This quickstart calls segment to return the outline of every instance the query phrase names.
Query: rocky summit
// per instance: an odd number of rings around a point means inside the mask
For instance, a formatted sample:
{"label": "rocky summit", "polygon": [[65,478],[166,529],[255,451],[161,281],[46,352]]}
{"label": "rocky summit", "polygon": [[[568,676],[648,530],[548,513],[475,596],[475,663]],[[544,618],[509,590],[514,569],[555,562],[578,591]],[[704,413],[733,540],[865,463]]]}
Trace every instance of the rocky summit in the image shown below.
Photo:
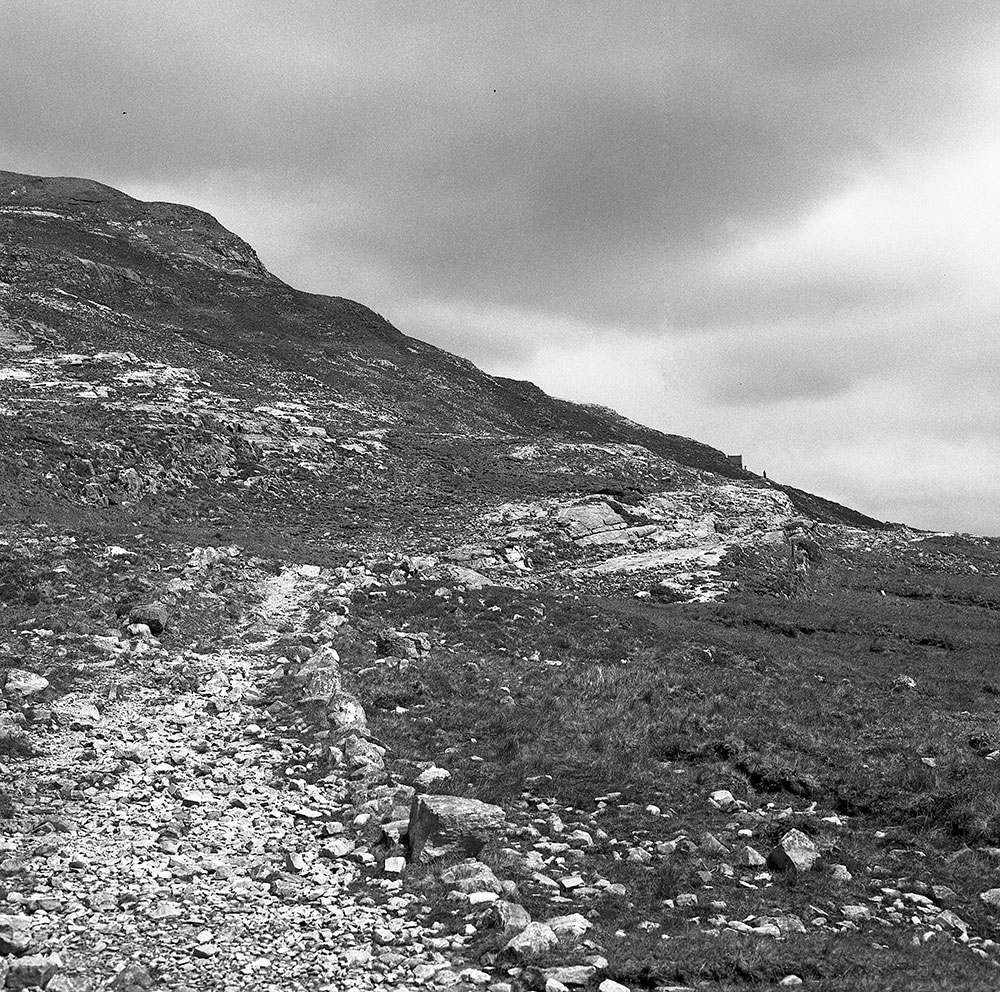
{"label": "rocky summit", "polygon": [[95,181],[0,174],[0,989],[530,990],[995,988],[1000,982],[1000,730],[1000,541],[895,526],[743,469],[711,446],[637,425],[609,410],[561,401],[407,336],[360,303],[296,291],[266,270],[250,246],[194,207],[140,202]]}

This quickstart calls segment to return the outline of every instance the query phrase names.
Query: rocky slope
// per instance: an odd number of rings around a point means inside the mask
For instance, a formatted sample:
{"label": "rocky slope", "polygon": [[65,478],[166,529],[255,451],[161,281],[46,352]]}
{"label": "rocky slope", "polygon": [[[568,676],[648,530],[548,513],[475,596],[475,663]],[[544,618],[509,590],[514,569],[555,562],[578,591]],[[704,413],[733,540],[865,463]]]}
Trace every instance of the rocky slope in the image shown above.
{"label": "rocky slope", "polygon": [[804,982],[815,988],[993,987],[1000,823],[995,804],[995,674],[1000,555],[996,542],[913,533],[734,468],[720,451],[495,377],[400,332],[361,304],[297,292],[266,271],[249,245],[192,207],[140,202],[92,181],[0,174],[0,603],[4,616],[0,646],[0,972],[9,988],[548,988],[760,988]]}

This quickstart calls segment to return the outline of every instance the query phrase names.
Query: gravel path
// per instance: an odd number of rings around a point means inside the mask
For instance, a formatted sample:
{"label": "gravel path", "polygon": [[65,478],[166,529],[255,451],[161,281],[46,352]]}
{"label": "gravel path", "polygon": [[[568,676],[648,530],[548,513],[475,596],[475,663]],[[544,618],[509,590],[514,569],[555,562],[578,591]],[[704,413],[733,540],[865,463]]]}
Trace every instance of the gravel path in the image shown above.
{"label": "gravel path", "polygon": [[[21,767],[19,830],[1,840],[8,914],[26,915],[34,951],[58,954],[63,965],[47,987],[58,990],[100,988],[117,975],[117,987],[192,989],[393,989],[458,982],[443,952],[451,943],[405,918],[412,899],[392,880],[369,880],[364,890],[354,885],[362,868],[329,842],[340,831],[345,787],[335,773],[314,786],[295,778],[289,767],[309,761],[307,747],[292,739],[275,737],[257,725],[259,692],[273,674],[274,660],[267,651],[235,645],[212,655],[169,656],[152,641],[142,658],[144,670],[120,683],[93,726],[86,709],[35,737],[45,754]],[[301,610],[311,573],[299,576],[288,573],[266,582],[254,629],[288,630]],[[176,685],[190,674],[193,688],[176,692]]]}

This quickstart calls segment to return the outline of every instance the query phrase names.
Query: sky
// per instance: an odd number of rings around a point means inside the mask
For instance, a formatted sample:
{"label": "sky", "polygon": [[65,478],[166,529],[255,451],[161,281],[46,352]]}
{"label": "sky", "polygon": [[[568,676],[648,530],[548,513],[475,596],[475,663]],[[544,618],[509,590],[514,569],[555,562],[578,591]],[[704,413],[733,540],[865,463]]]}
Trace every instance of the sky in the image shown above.
{"label": "sky", "polygon": [[491,373],[533,381],[559,397],[608,405],[641,422],[743,455],[747,467],[886,519],[932,529],[1000,535],[1000,5],[992,0],[655,0],[455,2],[243,2],[4,0],[0,14],[0,169],[96,179],[138,197],[187,203],[208,211],[252,244],[271,271],[299,289],[362,300],[405,332],[469,358]]}

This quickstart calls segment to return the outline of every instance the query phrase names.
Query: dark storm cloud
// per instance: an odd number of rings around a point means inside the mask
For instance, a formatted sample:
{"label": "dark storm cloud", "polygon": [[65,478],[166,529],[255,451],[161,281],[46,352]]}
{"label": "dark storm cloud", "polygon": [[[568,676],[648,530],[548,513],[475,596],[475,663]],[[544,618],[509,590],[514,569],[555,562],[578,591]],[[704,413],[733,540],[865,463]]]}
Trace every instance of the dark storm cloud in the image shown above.
{"label": "dark storm cloud", "polygon": [[112,182],[192,184],[224,168],[263,188],[276,183],[293,199],[310,194],[322,216],[297,249],[317,254],[335,248],[384,273],[401,290],[656,327],[674,305],[687,311],[674,284],[690,251],[726,241],[728,224],[779,220],[843,184],[851,164],[876,154],[880,144],[906,134],[916,115],[939,121],[957,82],[938,57],[967,37],[984,9],[974,4],[697,4],[685,5],[525,5],[162,4],[136,14],[132,5],[21,5],[1,16],[10,56],[0,70],[4,90],[3,135],[13,150],[55,158],[66,171],[98,173]]}
{"label": "dark storm cloud", "polygon": [[[1000,251],[1000,5],[974,0],[745,0],[639,3],[133,2],[9,0],[0,7],[0,159],[14,171],[90,176],[145,198],[177,199],[207,209],[254,244],[269,268],[300,288],[363,299],[407,331],[570,398],[606,402],[657,426],[749,452],[765,438],[793,481],[848,498],[852,485],[868,499],[911,473],[932,472],[895,503],[927,523],[961,505],[962,525],[996,530],[995,516],[976,509],[999,450],[995,337],[1000,307],[994,269]],[[954,494],[962,465],[972,472],[965,497]],[[896,461],[878,448],[875,437],[891,438]]]}

